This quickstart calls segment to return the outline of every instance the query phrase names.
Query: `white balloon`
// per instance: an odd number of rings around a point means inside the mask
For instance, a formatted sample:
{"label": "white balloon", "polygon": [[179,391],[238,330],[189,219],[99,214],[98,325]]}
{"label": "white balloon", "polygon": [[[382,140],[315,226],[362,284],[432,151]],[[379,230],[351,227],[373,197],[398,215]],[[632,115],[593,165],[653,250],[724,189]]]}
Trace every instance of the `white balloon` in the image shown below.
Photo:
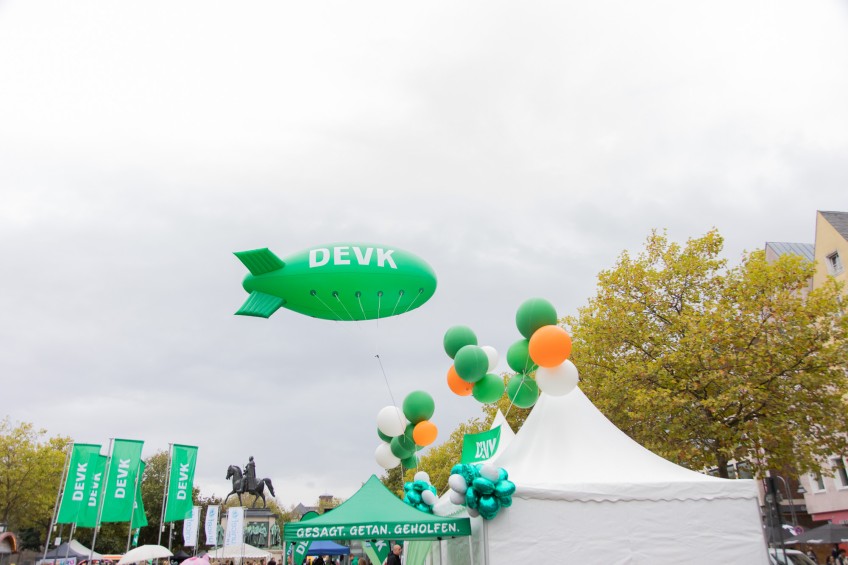
{"label": "white balloon", "polygon": [[430,478],[428,474],[424,471],[420,471],[414,474],[414,481],[423,481],[429,484],[430,484]]}
{"label": "white balloon", "polygon": [[499,478],[499,473],[497,468],[493,465],[486,463],[481,466],[480,471],[480,475],[485,478],[491,480],[489,481],[497,482]]}
{"label": "white balloon", "polygon": [[400,464],[400,459],[393,454],[389,443],[383,442],[377,448],[375,452],[375,457],[377,464],[387,470],[396,467]]}
{"label": "white balloon", "polygon": [[497,351],[494,347],[486,345],[488,346],[481,346],[481,349],[486,353],[489,363],[487,371],[489,372],[493,371],[496,367],[498,363],[499,359],[499,355]]}
{"label": "white balloon", "polygon": [[386,406],[377,414],[377,425],[379,430],[388,437],[395,437],[400,435],[404,432],[406,425],[406,419],[401,409],[394,406]]}
{"label": "white balloon", "polygon": [[466,510],[469,516],[472,517],[477,517],[479,516],[479,512],[476,510],[469,507],[467,507]]}
{"label": "white balloon", "polygon": [[451,503],[458,505],[465,505],[465,495],[458,492],[454,490],[449,490],[449,499]]}
{"label": "white balloon", "polygon": [[428,490],[421,491],[421,498],[424,503],[430,506],[434,506],[437,501],[437,497],[432,491]]}
{"label": "white balloon", "polygon": [[464,496],[468,486],[465,480],[461,475],[457,474],[452,474],[449,478],[448,483],[449,487],[454,491]]}
{"label": "white balloon", "polygon": [[539,388],[542,392],[552,396],[562,396],[568,394],[578,385],[579,379],[578,371],[575,365],[569,360],[565,360],[561,365],[551,368],[539,367],[536,371],[536,381]]}

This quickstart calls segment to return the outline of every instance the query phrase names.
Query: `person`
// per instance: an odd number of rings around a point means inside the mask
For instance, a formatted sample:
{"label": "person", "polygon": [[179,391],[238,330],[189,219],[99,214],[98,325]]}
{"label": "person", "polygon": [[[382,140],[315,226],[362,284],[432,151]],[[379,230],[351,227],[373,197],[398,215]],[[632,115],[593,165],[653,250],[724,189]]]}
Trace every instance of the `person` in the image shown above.
{"label": "person", "polygon": [[392,548],[391,552],[387,558],[386,565],[401,565],[401,557],[402,547],[396,543]]}
{"label": "person", "polygon": [[277,565],[275,560],[272,558],[268,563],[268,565]]}
{"label": "person", "polygon": [[312,565],[325,565],[325,563],[322,556],[319,555],[312,561]]}
{"label": "person", "polygon": [[843,549],[839,549],[837,556],[836,563],[839,565],[848,565],[848,559],[846,556],[846,551]]}
{"label": "person", "polygon": [[242,492],[245,493],[256,489],[256,477],[255,464],[253,456],[249,456],[249,460],[244,469],[244,475],[243,479]]}

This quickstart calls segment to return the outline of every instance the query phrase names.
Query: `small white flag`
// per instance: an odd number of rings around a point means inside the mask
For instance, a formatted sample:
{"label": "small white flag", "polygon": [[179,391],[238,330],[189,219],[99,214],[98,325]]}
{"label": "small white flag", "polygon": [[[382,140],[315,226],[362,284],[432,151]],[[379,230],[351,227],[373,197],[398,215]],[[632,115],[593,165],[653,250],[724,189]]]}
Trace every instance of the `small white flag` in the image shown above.
{"label": "small white flag", "polygon": [[217,537],[217,530],[219,511],[219,506],[214,505],[212,506],[208,506],[206,515],[205,524],[206,545],[211,546],[218,546]]}
{"label": "small white flag", "polygon": [[189,547],[195,547],[198,535],[200,511],[200,507],[196,506],[192,506],[191,518],[186,518],[183,522],[183,530],[184,546]]}
{"label": "small white flag", "polygon": [[228,508],[224,546],[237,545],[241,545],[244,541],[244,507]]}

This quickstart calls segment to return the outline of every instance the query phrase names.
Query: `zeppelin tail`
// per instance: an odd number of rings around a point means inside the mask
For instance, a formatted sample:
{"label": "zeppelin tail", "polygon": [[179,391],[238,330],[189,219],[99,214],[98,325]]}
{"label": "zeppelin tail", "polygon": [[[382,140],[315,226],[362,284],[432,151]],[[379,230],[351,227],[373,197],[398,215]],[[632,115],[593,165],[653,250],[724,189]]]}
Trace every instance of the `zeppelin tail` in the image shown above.
{"label": "zeppelin tail", "polygon": [[253,291],[243,305],[235,314],[240,315],[268,318],[275,312],[285,303],[284,299],[261,292]]}
{"label": "zeppelin tail", "polygon": [[257,276],[270,272],[284,268],[286,264],[267,248],[258,249],[234,253],[239,260],[245,265],[252,275]]}

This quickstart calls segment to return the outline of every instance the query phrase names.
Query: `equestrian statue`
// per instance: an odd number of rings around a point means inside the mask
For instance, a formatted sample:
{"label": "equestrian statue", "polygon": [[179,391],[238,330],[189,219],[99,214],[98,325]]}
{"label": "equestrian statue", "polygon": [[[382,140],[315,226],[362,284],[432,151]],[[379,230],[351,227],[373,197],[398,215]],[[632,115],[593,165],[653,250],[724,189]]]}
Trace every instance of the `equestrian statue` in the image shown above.
{"label": "equestrian statue", "polygon": [[251,455],[248,462],[243,471],[238,465],[230,465],[227,472],[226,479],[232,479],[233,490],[225,497],[224,504],[231,495],[236,494],[240,505],[242,504],[241,494],[251,494],[255,496],[252,507],[256,507],[257,500],[261,498],[263,502],[263,508],[267,507],[264,494],[266,484],[271,496],[275,496],[274,488],[269,478],[263,478],[257,481],[256,476],[254,459]]}

